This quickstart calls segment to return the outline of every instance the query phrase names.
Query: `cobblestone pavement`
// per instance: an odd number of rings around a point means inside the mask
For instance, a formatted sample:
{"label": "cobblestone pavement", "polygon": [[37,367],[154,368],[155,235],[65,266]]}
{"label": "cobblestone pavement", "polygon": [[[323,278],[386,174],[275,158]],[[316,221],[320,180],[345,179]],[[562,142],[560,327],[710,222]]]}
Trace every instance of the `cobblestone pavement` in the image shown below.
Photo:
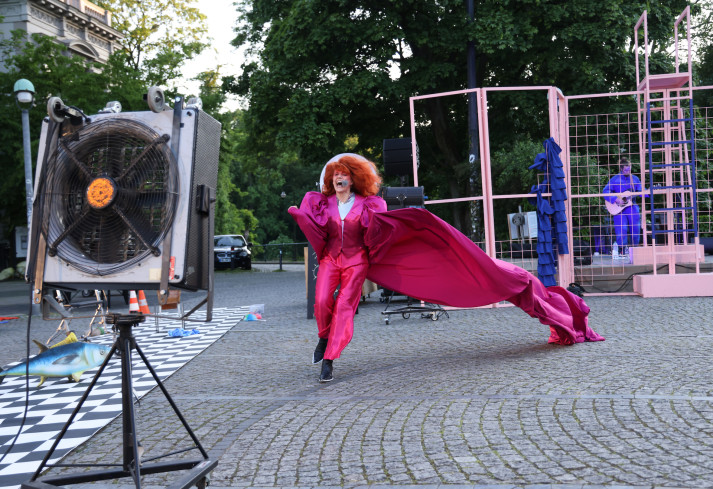
{"label": "cobblestone pavement", "polygon": [[[335,380],[328,384],[318,384],[319,366],[310,365],[310,357],[317,340],[315,322],[307,320],[303,270],[281,272],[231,271],[216,273],[216,307],[264,303],[266,322],[242,322],[166,381],[166,386],[205,448],[220,461],[210,480],[213,487],[378,487],[382,486],[529,488],[713,488],[713,369],[710,359],[713,342],[713,302],[710,298],[646,299],[635,297],[589,297],[591,326],[608,340],[566,347],[547,344],[549,329],[512,306],[452,312],[436,321],[413,314],[407,319],[392,315],[389,326],[383,320],[384,305],[375,296],[360,305],[354,340],[335,364]],[[188,438],[161,393],[156,390],[142,400],[137,409],[138,432],[147,457],[190,445]],[[121,463],[121,422],[116,420],[65,459],[69,463]],[[145,487],[165,486],[177,473],[145,476]],[[8,325],[3,344],[14,334],[23,342],[24,329],[14,321]],[[124,482],[88,484],[120,487]]]}

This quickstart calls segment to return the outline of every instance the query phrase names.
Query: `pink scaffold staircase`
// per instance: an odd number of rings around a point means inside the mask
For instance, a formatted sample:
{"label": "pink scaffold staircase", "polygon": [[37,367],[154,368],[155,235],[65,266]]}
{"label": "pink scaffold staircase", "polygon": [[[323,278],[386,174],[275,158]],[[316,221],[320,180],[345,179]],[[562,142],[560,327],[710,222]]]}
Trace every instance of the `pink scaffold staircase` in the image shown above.
{"label": "pink scaffold staircase", "polygon": [[[713,296],[713,273],[701,273],[700,264],[704,259],[703,247],[699,242],[696,190],[696,167],[694,130],[695,120],[691,63],[690,7],[686,7],[674,24],[675,72],[666,74],[649,74],[649,47],[646,10],[641,16],[634,29],[636,58],[637,96],[639,116],[639,141],[642,181],[647,189],[641,193],[644,200],[642,222],[644,226],[644,247],[632,248],[632,261],[636,264],[650,264],[654,267],[652,275],[638,275],[634,277],[634,291],[645,297]],[[679,29],[683,24],[685,28],[687,59],[687,71],[681,71]],[[639,31],[643,26],[644,76],[640,79],[639,60]]]}

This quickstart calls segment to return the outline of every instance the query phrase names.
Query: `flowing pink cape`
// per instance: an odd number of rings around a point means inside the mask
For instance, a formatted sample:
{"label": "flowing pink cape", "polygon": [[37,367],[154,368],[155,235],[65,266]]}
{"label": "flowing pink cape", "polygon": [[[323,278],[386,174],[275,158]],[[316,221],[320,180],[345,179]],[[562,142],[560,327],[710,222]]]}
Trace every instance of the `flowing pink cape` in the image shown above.
{"label": "flowing pink cape", "polygon": [[[426,302],[457,307],[474,307],[487,305],[502,301],[509,301],[550,328],[549,342],[565,345],[586,341],[601,341],[605,339],[589,328],[587,317],[590,309],[583,300],[560,286],[546,288],[532,273],[509,263],[491,258],[464,235],[444,221],[424,209],[408,208],[376,213],[367,205],[363,219],[368,226],[365,235],[365,243],[369,251],[369,269],[367,278],[383,287]],[[319,193],[309,192],[298,209],[292,209],[291,213],[320,257],[326,238],[320,225],[322,200]]]}

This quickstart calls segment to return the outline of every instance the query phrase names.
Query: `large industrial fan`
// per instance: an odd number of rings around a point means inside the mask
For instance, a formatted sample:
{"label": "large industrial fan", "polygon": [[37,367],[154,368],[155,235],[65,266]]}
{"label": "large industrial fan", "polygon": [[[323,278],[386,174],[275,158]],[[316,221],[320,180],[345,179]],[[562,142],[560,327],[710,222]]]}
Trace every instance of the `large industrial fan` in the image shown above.
{"label": "large industrial fan", "polygon": [[151,111],[118,113],[108,111],[89,117],[55,98],[48,105],[49,116],[43,123],[36,176],[31,245],[37,247],[33,278],[38,286],[81,289],[155,289],[166,291],[170,286],[191,290],[210,290],[212,281],[213,206],[217,176],[220,124],[198,108],[185,105],[182,97],[178,97],[172,110],[162,101],[163,94],[154,90],[149,99]]}
{"label": "large industrial fan", "polygon": [[47,163],[44,210],[46,217],[42,231],[46,237],[49,257],[58,256],[70,266],[92,275],[107,276],[128,269],[150,255],[161,255],[159,245],[173,224],[178,194],[178,168],[168,145],[168,137],[157,133],[142,123],[111,117],[86,126],[68,138],[60,138],[57,150]]}

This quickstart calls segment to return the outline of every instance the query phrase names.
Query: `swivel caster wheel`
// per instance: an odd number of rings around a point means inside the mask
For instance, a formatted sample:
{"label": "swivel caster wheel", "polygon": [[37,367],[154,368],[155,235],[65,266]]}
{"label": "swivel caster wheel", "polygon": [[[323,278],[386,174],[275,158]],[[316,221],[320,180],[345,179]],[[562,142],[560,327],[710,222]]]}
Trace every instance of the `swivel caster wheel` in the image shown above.
{"label": "swivel caster wheel", "polygon": [[390,324],[390,320],[387,316],[384,320],[386,325],[389,325]]}

